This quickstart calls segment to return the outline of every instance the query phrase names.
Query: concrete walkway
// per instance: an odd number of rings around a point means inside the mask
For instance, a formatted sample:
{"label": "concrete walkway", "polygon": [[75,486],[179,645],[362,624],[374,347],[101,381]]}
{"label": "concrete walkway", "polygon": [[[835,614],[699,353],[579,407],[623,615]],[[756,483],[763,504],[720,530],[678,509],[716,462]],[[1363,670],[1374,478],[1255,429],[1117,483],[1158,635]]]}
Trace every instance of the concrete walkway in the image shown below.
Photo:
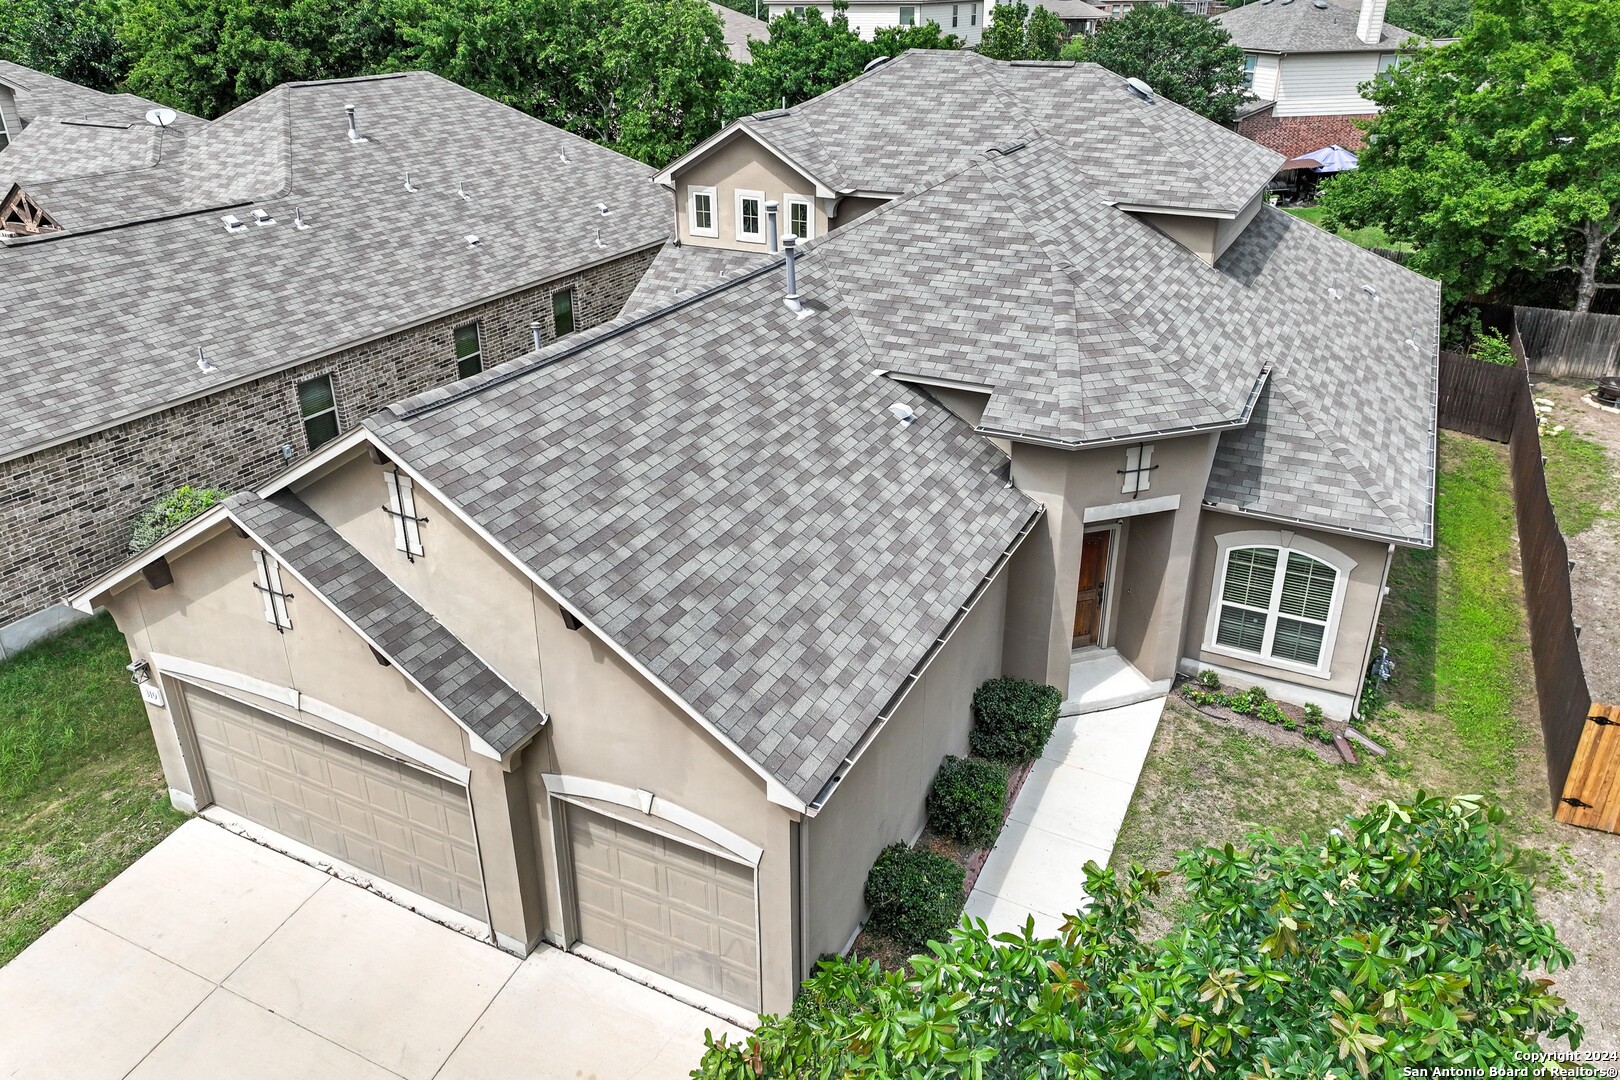
{"label": "concrete walkway", "polygon": [[1166,701],[1162,695],[1130,704],[1061,718],[1043,756],[1037,761],[1016,800],[1008,820],[967,901],[965,914],[984,919],[992,933],[1017,930],[1032,914],[1038,934],[1054,934],[1066,915],[1085,903],[1083,866],[1088,859],[1106,867]]}
{"label": "concrete walkway", "polygon": [[1153,683],[1113,649],[1085,648],[1074,653],[1071,660],[1068,685],[1060,715],[1065,716],[1102,711],[1166,696],[1174,681],[1169,679]]}
{"label": "concrete walkway", "polygon": [[196,819],[187,823],[0,971],[0,1078],[95,1080],[283,1080],[465,1080],[686,1077],[701,1056],[703,1030],[733,1031],[719,1020],[574,956],[544,947],[522,961],[208,823]]}

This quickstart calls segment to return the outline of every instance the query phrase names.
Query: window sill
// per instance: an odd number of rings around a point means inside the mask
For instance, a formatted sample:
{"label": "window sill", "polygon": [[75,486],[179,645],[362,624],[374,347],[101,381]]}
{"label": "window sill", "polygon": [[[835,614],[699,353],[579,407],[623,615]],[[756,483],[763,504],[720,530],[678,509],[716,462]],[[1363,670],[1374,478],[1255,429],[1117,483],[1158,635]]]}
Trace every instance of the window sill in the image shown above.
{"label": "window sill", "polygon": [[1309,665],[1281,658],[1270,657],[1260,654],[1222,645],[1215,642],[1204,642],[1201,646],[1201,651],[1220,656],[1241,660],[1258,665],[1325,680],[1331,679],[1331,667],[1324,665]]}

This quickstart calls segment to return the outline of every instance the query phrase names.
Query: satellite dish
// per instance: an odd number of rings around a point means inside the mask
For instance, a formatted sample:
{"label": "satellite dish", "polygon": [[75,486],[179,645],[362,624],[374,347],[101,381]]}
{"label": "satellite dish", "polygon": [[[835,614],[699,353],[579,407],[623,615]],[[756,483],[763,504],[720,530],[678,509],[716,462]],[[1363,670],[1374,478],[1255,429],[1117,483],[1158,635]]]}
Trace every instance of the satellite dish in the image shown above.
{"label": "satellite dish", "polygon": [[176,120],[178,115],[176,111],[165,107],[159,107],[148,111],[145,115],[147,122],[160,128],[165,128],[172,125]]}

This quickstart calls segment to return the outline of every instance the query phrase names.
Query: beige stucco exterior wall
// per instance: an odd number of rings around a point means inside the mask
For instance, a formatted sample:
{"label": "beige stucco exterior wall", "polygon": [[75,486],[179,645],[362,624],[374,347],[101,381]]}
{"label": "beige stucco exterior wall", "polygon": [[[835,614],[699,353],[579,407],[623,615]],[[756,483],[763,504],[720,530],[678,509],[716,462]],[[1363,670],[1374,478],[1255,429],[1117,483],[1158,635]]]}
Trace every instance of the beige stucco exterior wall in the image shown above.
{"label": "beige stucco exterior wall", "polygon": [[[824,234],[829,227],[825,209],[815,197],[815,183],[746,134],[739,133],[722,145],[717,146],[675,174],[677,233],[682,244],[765,251],[768,232],[762,221],[762,242],[741,241],[737,239],[736,192],[742,190],[763,192],[765,200],[780,202],[779,236],[789,232],[786,197],[791,194],[811,202],[816,237]],[[692,186],[715,188],[718,237],[701,236],[691,233],[689,211],[689,191]]]}
{"label": "beige stucco exterior wall", "polygon": [[[1237,515],[1208,511],[1201,522],[1190,590],[1183,648],[1184,668],[1214,667],[1280,687],[1274,695],[1299,704],[1314,702],[1339,719],[1347,718],[1359,689],[1379,618],[1391,549],[1386,543],[1302,528],[1293,528]],[[1218,554],[1218,536],[1253,532],[1267,535],[1254,541],[1289,546],[1296,536],[1324,546],[1355,562],[1346,579],[1327,678],[1319,677],[1205,649]]]}
{"label": "beige stucco exterior wall", "polygon": [[1207,263],[1213,264],[1215,257],[1218,219],[1194,216],[1142,212],[1136,216],[1179,243]]}
{"label": "beige stucco exterior wall", "polygon": [[[1135,498],[1122,492],[1127,443],[1076,451],[1014,442],[1011,471],[1015,485],[1048,507],[1044,520],[1013,561],[1005,658],[1008,673],[1064,687],[1067,683],[1081,550],[1085,531],[1118,523],[1119,535],[1104,644],[1113,644],[1152,681],[1172,679],[1179,654],[1190,562],[1196,541],[1199,511],[1218,435],[1209,433],[1155,441],[1149,487]],[[1158,545],[1151,559],[1132,547]],[[1155,501],[1179,497],[1175,510]]]}
{"label": "beige stucco exterior wall", "polygon": [[521,776],[532,827],[531,847],[521,862],[539,888],[542,931],[560,942],[565,924],[551,805],[540,775],[557,773],[644,790],[721,825],[765,850],[758,869],[764,1008],[786,1010],[793,997],[791,905],[793,870],[789,855],[790,811],[766,801],[764,781],[589,630],[568,631],[556,603],[427,491],[416,488],[418,513],[430,519],[422,529],[423,556],[412,562],[394,548],[392,524],[380,508],[385,503],[384,470],[361,454],[300,490],[301,497],[483,659],[551,715],[550,725],[523,752]]}
{"label": "beige stucco exterior wall", "polygon": [[863,897],[866,876],[881,849],[892,842],[913,840],[925,824],[925,797],[944,755],[968,753],[972,693],[982,683],[1001,674],[1002,637],[1009,573],[1006,568],[988,588],[827,802],[820,814],[803,826],[809,867],[803,966],[809,972],[821,953],[842,951],[867,912]]}

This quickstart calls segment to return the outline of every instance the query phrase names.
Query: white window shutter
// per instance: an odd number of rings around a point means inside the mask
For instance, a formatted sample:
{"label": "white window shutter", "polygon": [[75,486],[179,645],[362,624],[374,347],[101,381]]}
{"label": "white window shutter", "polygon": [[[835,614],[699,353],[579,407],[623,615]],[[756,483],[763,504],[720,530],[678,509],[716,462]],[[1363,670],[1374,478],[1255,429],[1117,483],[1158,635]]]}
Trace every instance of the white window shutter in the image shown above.
{"label": "white window shutter", "polygon": [[1134,446],[1126,448],[1126,457],[1122,488],[1122,493],[1129,494],[1138,491],[1139,467],[1142,447]]}
{"label": "white window shutter", "polygon": [[390,472],[385,477],[385,487],[387,491],[389,515],[393,525],[396,550],[404,552],[409,550],[406,537],[403,505],[404,500],[401,485],[406,480],[396,472]]}
{"label": "white window shutter", "polygon": [[1140,449],[1140,456],[1135,491],[1139,492],[1148,490],[1150,486],[1150,478],[1151,474],[1148,470],[1152,467],[1153,444],[1145,444]]}
{"label": "white window shutter", "polygon": [[265,619],[272,625],[279,626],[274,598],[271,574],[272,564],[264,551],[255,549],[252,553],[255,564],[258,590],[263,601]]}
{"label": "white window shutter", "polygon": [[266,556],[264,562],[271,589],[269,596],[272,603],[274,622],[278,629],[286,630],[292,627],[286,604],[286,597],[282,582],[279,564],[272,557]]}
{"label": "white window shutter", "polygon": [[396,549],[414,557],[423,555],[419,522],[414,497],[413,483],[409,477],[398,471],[391,472],[386,480],[391,516],[393,522]]}

